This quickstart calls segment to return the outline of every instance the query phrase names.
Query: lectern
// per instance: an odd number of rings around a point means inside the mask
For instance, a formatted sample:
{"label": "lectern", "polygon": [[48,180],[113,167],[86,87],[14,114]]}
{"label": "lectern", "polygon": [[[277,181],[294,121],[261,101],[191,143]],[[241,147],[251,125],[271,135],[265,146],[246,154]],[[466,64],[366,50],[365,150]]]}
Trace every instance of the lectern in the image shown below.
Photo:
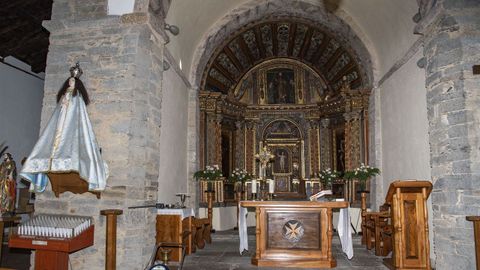
{"label": "lectern", "polygon": [[274,268],[279,267],[314,268],[331,268],[336,267],[336,260],[332,252],[332,237],[333,233],[332,216],[333,209],[340,208],[348,208],[348,202],[341,201],[335,202],[291,201],[240,201],[241,207],[254,207],[256,211],[256,250],[251,261],[254,265]]}
{"label": "lectern", "polygon": [[427,207],[427,200],[432,188],[431,182],[427,181],[396,181],[391,183],[386,197],[386,203],[391,204],[391,214],[393,229],[393,250],[392,257],[384,260],[385,265],[391,269],[399,270],[408,269],[420,269],[431,270],[429,254],[430,253],[429,238],[429,233]]}

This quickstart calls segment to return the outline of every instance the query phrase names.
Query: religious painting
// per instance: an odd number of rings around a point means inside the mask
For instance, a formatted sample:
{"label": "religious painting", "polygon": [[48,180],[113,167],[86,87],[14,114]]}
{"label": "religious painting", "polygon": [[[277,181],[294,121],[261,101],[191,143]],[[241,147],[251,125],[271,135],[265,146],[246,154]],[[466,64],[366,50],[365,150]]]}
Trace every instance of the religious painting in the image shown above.
{"label": "religious painting", "polygon": [[295,78],[293,69],[285,68],[276,68],[270,70],[266,72],[267,86],[267,100],[268,104],[295,104]]}
{"label": "religious painting", "polygon": [[286,173],[290,172],[290,164],[291,158],[289,154],[288,150],[287,150],[283,148],[277,148],[274,153],[275,155],[274,172],[277,173]]}

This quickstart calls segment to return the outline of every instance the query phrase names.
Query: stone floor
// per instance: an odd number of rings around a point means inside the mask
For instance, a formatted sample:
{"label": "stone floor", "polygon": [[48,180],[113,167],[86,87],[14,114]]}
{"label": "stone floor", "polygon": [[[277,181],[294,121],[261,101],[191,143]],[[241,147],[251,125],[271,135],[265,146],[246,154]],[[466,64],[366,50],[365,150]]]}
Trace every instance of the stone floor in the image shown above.
{"label": "stone floor", "polygon": [[[239,244],[238,231],[230,230],[212,234],[213,241],[212,244],[207,244],[204,249],[200,250],[193,254],[187,256],[184,263],[184,270],[249,270],[253,269],[264,270],[283,269],[288,270],[297,268],[276,268],[258,267],[251,265],[250,261],[251,253],[245,253],[242,257],[238,251]],[[342,251],[338,236],[334,234],[333,243],[333,253],[337,261],[337,269],[380,270],[384,270],[389,269],[382,265],[382,257],[377,257],[360,244],[360,237],[355,235],[353,239],[354,249],[354,257],[349,261]],[[8,249],[5,244],[3,251],[1,266],[22,270],[28,269],[30,252],[25,250],[17,249]],[[249,244],[250,250],[255,250],[255,241],[254,228],[249,228],[248,232],[249,236]]]}
{"label": "stone floor", "polygon": [[[251,265],[250,261],[251,253],[247,253],[242,256],[239,253],[239,244],[238,231],[232,231],[217,232],[213,234],[213,243],[206,245],[204,249],[200,250],[193,254],[187,256],[184,263],[184,270],[247,270],[254,269],[263,270],[284,269],[286,270],[298,268],[276,268],[258,267]],[[333,253],[337,261],[337,269],[351,269],[374,270],[383,270],[388,268],[384,267],[382,263],[382,257],[377,257],[371,252],[361,245],[359,236],[354,236],[353,240],[354,250],[354,257],[349,261],[343,252],[342,252],[338,235],[334,235],[333,242]],[[255,243],[254,228],[249,228],[249,246],[250,250],[255,250]]]}

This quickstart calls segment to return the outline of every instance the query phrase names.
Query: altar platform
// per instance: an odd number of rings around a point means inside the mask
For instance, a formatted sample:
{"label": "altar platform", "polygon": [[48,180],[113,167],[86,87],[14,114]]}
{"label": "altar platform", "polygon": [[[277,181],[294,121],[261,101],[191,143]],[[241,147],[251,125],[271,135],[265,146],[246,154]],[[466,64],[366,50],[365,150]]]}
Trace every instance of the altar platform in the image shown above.
{"label": "altar platform", "polygon": [[[200,250],[186,257],[183,270],[223,270],[227,269],[238,270],[277,270],[281,269],[290,270],[297,268],[282,268],[258,267],[251,264],[251,259],[252,253],[246,253],[241,256],[238,251],[239,242],[238,231],[234,230],[229,230],[225,231],[218,231],[212,235],[213,245],[206,245],[204,249]],[[349,261],[342,251],[338,235],[334,232],[332,243],[332,252],[337,260],[337,267],[333,269],[345,270],[349,269],[358,270],[388,270],[382,263],[382,257],[377,257],[371,252],[361,245],[361,236],[353,236],[354,257]],[[249,246],[255,247],[255,227],[248,227],[248,236]],[[322,269],[320,268],[309,268],[312,269]]]}

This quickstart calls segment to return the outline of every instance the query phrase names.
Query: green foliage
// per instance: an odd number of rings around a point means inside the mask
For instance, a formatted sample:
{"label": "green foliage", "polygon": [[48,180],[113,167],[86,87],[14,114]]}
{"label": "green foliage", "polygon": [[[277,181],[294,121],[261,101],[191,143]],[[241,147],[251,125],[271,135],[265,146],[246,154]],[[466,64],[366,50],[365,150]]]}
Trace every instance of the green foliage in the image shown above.
{"label": "green foliage", "polygon": [[358,179],[360,183],[360,187],[363,191],[365,188],[365,184],[367,179],[369,179],[369,178],[380,174],[380,170],[379,169],[374,167],[366,166],[362,163],[360,167],[357,168],[352,171],[345,171],[344,175],[344,179],[349,180],[351,180]]}
{"label": "green foliage", "polygon": [[332,182],[337,179],[338,179],[340,175],[337,171],[333,170],[333,172],[330,168],[326,168],[328,169],[322,170],[319,174],[319,176],[323,186],[331,188]]}
{"label": "green foliage", "polygon": [[228,180],[231,182],[235,182],[233,183],[239,182],[243,183],[248,180],[252,179],[252,177],[247,171],[243,169],[235,168],[232,173],[229,177]]}
{"label": "green foliage", "polygon": [[195,176],[196,180],[203,179],[207,181],[213,181],[217,179],[218,178],[223,176],[221,171],[220,170],[218,165],[214,165],[212,166],[206,166],[205,170],[201,170],[194,173],[194,178]]}

